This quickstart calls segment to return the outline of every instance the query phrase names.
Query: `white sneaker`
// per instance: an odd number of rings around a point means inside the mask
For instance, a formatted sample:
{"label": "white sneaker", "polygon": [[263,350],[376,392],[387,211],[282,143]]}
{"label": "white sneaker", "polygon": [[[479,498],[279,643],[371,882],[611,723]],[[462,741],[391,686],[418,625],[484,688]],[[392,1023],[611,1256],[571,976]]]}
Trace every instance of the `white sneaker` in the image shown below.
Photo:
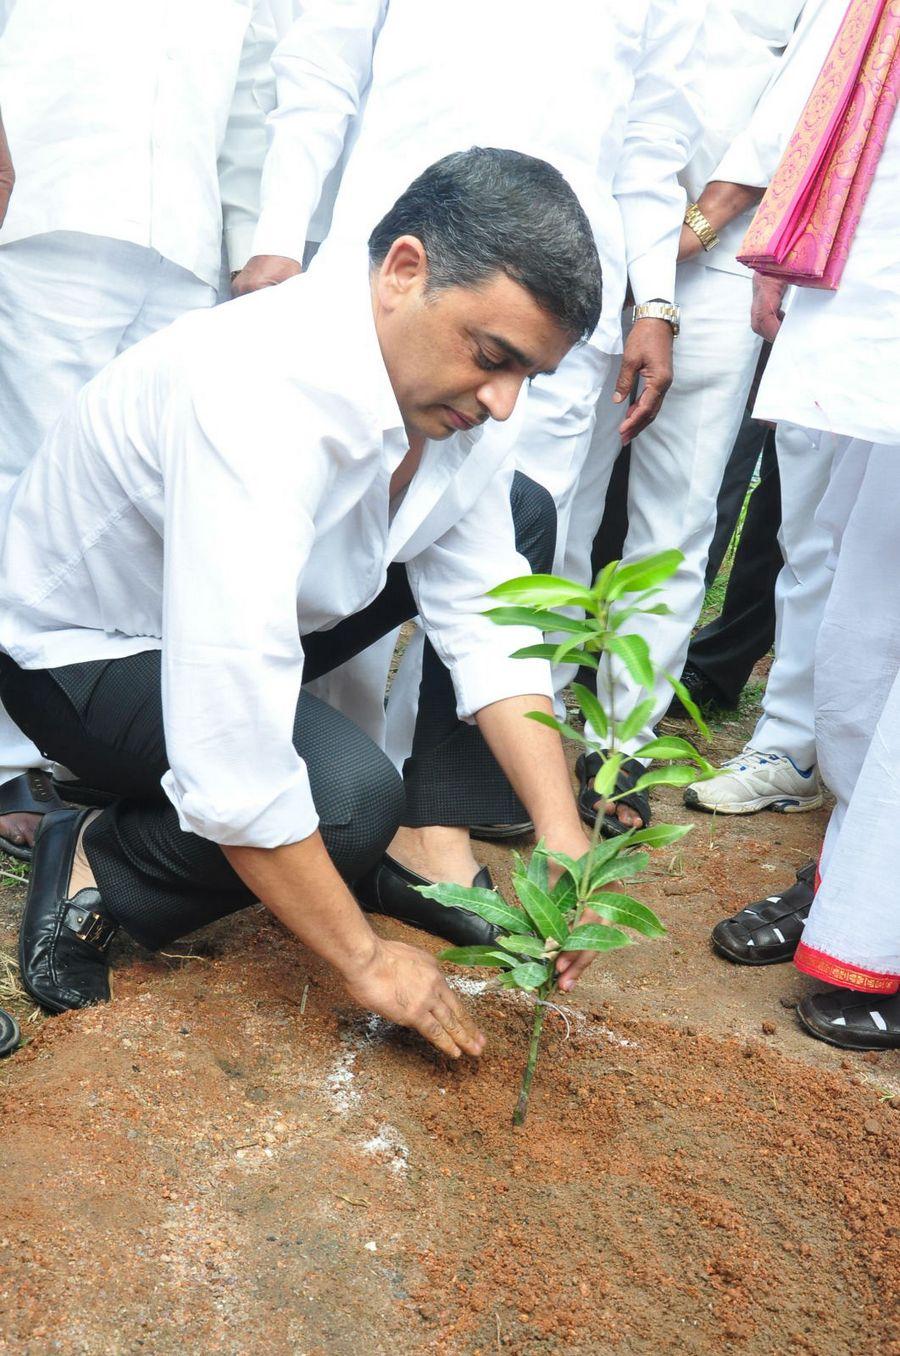
{"label": "white sneaker", "polygon": [[750,814],[766,809],[786,813],[814,810],[823,804],[824,796],[816,764],[804,773],[785,755],[757,750],[747,745],[739,755],[725,762],[720,776],[688,786],[684,792],[684,803],[689,807],[722,814]]}

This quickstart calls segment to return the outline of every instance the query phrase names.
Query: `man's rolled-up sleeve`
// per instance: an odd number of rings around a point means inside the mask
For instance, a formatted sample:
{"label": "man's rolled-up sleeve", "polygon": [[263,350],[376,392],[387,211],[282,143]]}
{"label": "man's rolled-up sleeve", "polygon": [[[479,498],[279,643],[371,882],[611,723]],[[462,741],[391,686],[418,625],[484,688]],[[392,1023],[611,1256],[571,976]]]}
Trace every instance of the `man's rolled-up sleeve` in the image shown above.
{"label": "man's rolled-up sleeve", "polygon": [[260,391],[252,403],[229,391],[225,381],[205,402],[188,397],[173,416],[164,449],[166,488],[162,663],[163,716],[170,769],[161,782],[185,830],[224,845],[272,848],[307,838],[319,825],[306,769],[292,738],[304,663],[297,617],[297,586],[314,539],[313,515],[326,473],[305,457],[302,478],[297,471],[301,450],[287,445],[286,436],[286,413]]}
{"label": "man's rolled-up sleeve", "polygon": [[408,576],[425,632],[453,679],[459,719],[469,720],[484,707],[508,697],[535,694],[552,696],[551,666],[544,660],[511,658],[516,650],[541,642],[542,636],[535,628],[498,626],[482,614],[496,603],[486,596],[489,590],[507,579],[531,573],[527,560],[517,552],[509,495],[515,466],[511,463],[494,475],[476,503],[446,534],[407,564]]}
{"label": "man's rolled-up sleeve", "polygon": [[656,298],[672,299],[675,286],[675,268],[686,197],[677,177],[692,155],[701,131],[695,89],[702,67],[703,52],[702,29],[705,6],[695,0],[654,0],[647,24],[620,160],[612,187],[623,221],[629,278],[636,303]]}

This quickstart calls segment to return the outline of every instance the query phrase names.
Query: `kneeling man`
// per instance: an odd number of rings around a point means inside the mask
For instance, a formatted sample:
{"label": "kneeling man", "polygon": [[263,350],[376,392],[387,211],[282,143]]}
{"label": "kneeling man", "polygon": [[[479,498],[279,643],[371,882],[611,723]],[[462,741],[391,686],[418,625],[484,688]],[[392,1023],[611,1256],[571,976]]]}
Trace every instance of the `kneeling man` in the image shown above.
{"label": "kneeling man", "polygon": [[[117,927],[154,948],[258,899],[336,970],[361,1005],[416,1029],[449,1055],[480,1052],[484,1041],[428,953],[375,935],[347,886],[372,869],[401,826],[449,798],[465,797],[467,777],[517,792],[548,846],[579,856],[586,849],[560,744],[554,732],[522,718],[528,709],[550,710],[550,674],[544,663],[509,658],[534,632],[495,628],[481,614],[489,587],[528,568],[516,549],[510,497],[516,424],[480,426],[512,416],[524,379],[552,370],[598,323],[601,271],[589,223],[562,175],[545,163],[515,152],[477,149],[448,156],[424,172],[376,227],[361,258],[353,248],[318,270],[209,312],[191,314],[121,356],[85,387],[47,439],[7,501],[0,574],[0,698],[44,754],[114,800],[101,811],[58,810],[44,817],[37,840],[20,946],[23,981],[37,1001],[57,1012],[108,998],[106,948]],[[386,757],[352,723],[300,689],[417,612],[449,675],[450,717],[431,704],[414,751],[432,775],[418,778],[408,794]],[[442,776],[441,754],[459,720],[473,719],[487,744],[482,755]],[[461,915],[457,937],[483,941],[481,920]],[[569,988],[590,956],[563,961]]]}

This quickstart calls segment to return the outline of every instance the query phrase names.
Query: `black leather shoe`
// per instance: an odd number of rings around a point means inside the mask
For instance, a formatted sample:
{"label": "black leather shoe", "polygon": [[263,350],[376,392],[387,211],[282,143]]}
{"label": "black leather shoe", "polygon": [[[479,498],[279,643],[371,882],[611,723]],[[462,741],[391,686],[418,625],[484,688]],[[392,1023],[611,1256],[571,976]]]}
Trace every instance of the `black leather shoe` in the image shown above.
{"label": "black leather shoe", "polygon": [[[493,943],[499,934],[499,929],[467,910],[446,907],[419,894],[414,887],[434,883],[410,871],[386,855],[375,867],[355,884],[355,893],[364,911],[388,916],[447,940],[458,946],[487,945]],[[493,890],[493,883],[487,868],[481,868],[472,882],[473,886]]]}
{"label": "black leather shoe", "polygon": [[[47,772],[35,769],[26,772],[0,786],[0,816],[23,813],[43,816],[52,811],[62,809],[62,802],[55,793],[50,776]],[[26,843],[0,835],[0,850],[19,860],[31,861],[33,848]]]}
{"label": "black leather shoe", "polygon": [[711,934],[714,949],[729,960],[745,965],[763,965],[787,962],[792,959],[799,943],[814,897],[815,862],[811,861],[797,872],[795,883],[779,894],[754,903],[716,925]]}
{"label": "black leather shoe", "polygon": [[21,1039],[20,1029],[13,1015],[4,1010],[0,1009],[0,1057],[4,1057],[12,1053],[19,1046]]}
{"label": "black leather shoe", "polygon": [[[727,699],[717,687],[700,670],[690,663],[686,663],[681,676],[681,681],[696,705],[702,709],[709,707],[718,707],[735,710],[736,704]],[[691,718],[677,695],[674,695],[665,715],[671,719],[687,720]]]}
{"label": "black leather shoe", "polygon": [[65,809],[44,816],[34,846],[28,893],[20,930],[19,959],[23,987],[42,1007],[56,1013],[110,1000],[106,952],[118,926],[104,913],[99,892],[92,888],[81,889],[72,899],[67,897],[74,855],[83,823],[92,811]]}
{"label": "black leather shoe", "polygon": [[797,1015],[804,1028],[812,1035],[840,1048],[852,1050],[886,1050],[900,1048],[900,994],[888,997],[869,995],[862,992],[840,989],[807,996],[797,1007]]}

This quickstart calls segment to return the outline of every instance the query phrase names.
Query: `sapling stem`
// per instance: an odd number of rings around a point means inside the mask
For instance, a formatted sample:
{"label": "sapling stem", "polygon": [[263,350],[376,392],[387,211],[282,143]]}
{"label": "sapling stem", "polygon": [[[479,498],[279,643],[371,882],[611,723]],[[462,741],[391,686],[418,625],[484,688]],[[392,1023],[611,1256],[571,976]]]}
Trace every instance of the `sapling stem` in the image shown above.
{"label": "sapling stem", "polygon": [[530,1089],[538,1057],[542,1029],[546,1011],[545,1005],[539,1001],[536,1006],[527,1064],[524,1072],[519,1095],[512,1120],[513,1126],[522,1126],[527,1113]]}

